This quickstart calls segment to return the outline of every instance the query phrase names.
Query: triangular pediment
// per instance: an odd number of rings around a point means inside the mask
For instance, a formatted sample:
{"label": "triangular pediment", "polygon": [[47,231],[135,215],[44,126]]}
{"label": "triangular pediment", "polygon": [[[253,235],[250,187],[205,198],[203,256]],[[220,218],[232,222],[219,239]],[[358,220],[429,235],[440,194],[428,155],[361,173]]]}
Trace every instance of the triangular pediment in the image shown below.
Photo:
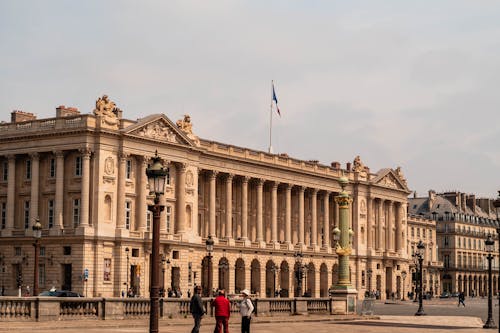
{"label": "triangular pediment", "polygon": [[383,169],[377,173],[377,175],[373,180],[374,184],[382,186],[396,189],[400,190],[409,191],[408,187],[392,169]]}
{"label": "triangular pediment", "polygon": [[195,146],[191,139],[170,120],[169,118],[162,114],[156,114],[145,117],[139,120],[137,123],[122,130],[124,134],[151,140],[183,145]]}

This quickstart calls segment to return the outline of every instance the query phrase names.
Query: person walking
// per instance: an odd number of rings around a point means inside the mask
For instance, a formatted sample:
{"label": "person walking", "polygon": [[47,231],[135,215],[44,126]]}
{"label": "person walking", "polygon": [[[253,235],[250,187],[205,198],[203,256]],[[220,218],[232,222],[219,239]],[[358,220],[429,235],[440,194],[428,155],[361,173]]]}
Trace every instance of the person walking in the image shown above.
{"label": "person walking", "polygon": [[250,298],[250,294],[249,290],[246,289],[241,292],[243,299],[240,304],[240,313],[242,318],[241,327],[241,333],[250,333],[250,329],[251,315],[254,310],[254,307],[252,302]]}
{"label": "person walking", "polygon": [[229,300],[225,296],[225,291],[226,290],[222,289],[218,291],[218,295],[212,302],[212,306],[214,307],[214,311],[216,319],[216,325],[213,333],[222,333],[222,329],[225,333],[229,333],[228,323],[230,315],[230,304]]}
{"label": "person walking", "polygon": [[191,299],[190,304],[190,311],[194,319],[194,326],[191,332],[192,333],[199,333],[200,326],[201,324],[201,320],[205,312],[204,309],[201,297],[201,286],[196,286],[194,289],[194,294]]}
{"label": "person walking", "polygon": [[459,300],[457,307],[461,306],[459,305],[462,304],[465,308],[465,302],[464,304],[465,298],[464,293],[462,292],[460,292],[458,298],[458,302]]}

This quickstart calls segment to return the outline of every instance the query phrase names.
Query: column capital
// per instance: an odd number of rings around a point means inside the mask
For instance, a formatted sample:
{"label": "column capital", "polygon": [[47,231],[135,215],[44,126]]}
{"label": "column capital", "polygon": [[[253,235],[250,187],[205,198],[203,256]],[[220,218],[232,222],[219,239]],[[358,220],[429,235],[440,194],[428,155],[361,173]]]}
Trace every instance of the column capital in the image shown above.
{"label": "column capital", "polygon": [[187,163],[183,162],[174,162],[176,167],[178,168],[180,172],[186,172],[188,165]]}
{"label": "column capital", "polygon": [[16,155],[14,154],[10,154],[6,155],[6,156],[9,161],[15,161],[16,159]]}
{"label": "column capital", "polygon": [[217,176],[219,172],[214,170],[210,170],[208,173],[209,173],[209,177],[212,181],[212,179],[216,179]]}
{"label": "column capital", "polygon": [[257,186],[262,187],[264,183],[266,180],[262,178],[257,178],[256,180]]}
{"label": "column capital", "polygon": [[299,185],[298,187],[297,185],[297,187],[299,191],[299,192],[303,194],[305,191],[306,187],[304,186]]}
{"label": "column capital", "polygon": [[54,155],[58,158],[63,157],[65,156],[65,152],[62,150],[54,150],[52,151],[53,155]]}
{"label": "column capital", "polygon": [[121,163],[122,162],[123,162],[130,157],[130,154],[126,152],[122,152],[124,151],[118,153],[118,157]]}
{"label": "column capital", "polygon": [[291,191],[294,185],[289,183],[288,182],[285,186],[285,187],[287,191]]}
{"label": "column capital", "polygon": [[247,176],[242,176],[241,179],[242,179],[242,183],[246,183],[246,184],[250,181],[251,177]]}
{"label": "column capital", "polygon": [[82,157],[86,158],[90,158],[91,153],[92,155],[92,149],[91,151],[90,147],[83,147],[79,149],[79,151],[82,155]]}
{"label": "column capital", "polygon": [[233,178],[234,178],[234,174],[232,173],[228,173],[226,176],[226,181],[228,182],[232,182]]}
{"label": "column capital", "polygon": [[316,188],[312,188],[311,191],[312,194],[316,196],[319,190]]}
{"label": "column capital", "polygon": [[40,156],[41,155],[37,152],[32,152],[34,153],[29,153],[29,156],[34,160],[39,160]]}
{"label": "column capital", "polygon": [[281,183],[277,181],[273,181],[272,184],[272,189],[275,190],[277,189],[280,184]]}

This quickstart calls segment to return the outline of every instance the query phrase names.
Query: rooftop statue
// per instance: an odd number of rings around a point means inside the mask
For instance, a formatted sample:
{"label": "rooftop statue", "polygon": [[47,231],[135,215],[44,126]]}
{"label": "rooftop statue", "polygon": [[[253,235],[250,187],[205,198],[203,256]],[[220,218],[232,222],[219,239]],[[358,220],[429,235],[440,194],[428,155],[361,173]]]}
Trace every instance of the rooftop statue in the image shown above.
{"label": "rooftop statue", "polygon": [[177,121],[176,124],[179,128],[187,134],[193,134],[192,129],[192,125],[191,121],[190,116],[186,114],[185,116],[184,114],[184,118]]}
{"label": "rooftop statue", "polygon": [[395,172],[398,177],[401,181],[403,183],[406,185],[407,185],[407,181],[403,174],[400,166],[398,166],[395,170]]}
{"label": "rooftop statue", "polygon": [[112,101],[110,101],[107,95],[103,95],[103,96],[98,98],[96,102],[96,107],[93,112],[95,113],[93,114],[100,116],[104,116],[117,117],[118,114],[116,104]]}
{"label": "rooftop statue", "polygon": [[359,155],[357,156],[356,156],[353,162],[353,166],[352,170],[355,172],[363,172],[365,171],[365,167],[361,160]]}

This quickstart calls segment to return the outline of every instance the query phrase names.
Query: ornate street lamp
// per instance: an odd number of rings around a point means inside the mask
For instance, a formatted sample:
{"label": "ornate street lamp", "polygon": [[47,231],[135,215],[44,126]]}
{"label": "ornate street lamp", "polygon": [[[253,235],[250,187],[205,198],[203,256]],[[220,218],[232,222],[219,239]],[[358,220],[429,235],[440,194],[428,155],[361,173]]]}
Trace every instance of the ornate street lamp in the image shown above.
{"label": "ornate street lamp", "polygon": [[159,271],[160,257],[159,253],[160,237],[160,219],[164,206],[159,204],[160,200],[160,197],[164,192],[165,181],[168,170],[164,168],[156,150],[153,162],[146,170],[146,174],[148,178],[150,193],[154,194],[154,205],[148,205],[148,210],[153,213],[153,226],[152,249],[152,259],[150,283],[150,333],[158,333],[159,307]]}
{"label": "ornate street lamp", "polygon": [[492,237],[490,233],[489,233],[485,241],[485,245],[487,253],[488,253],[487,257],[488,261],[488,317],[486,322],[482,328],[496,328],[494,320],[492,316],[492,261],[493,257],[492,254],[494,247],[495,242]]}
{"label": "ornate street lamp", "polygon": [[[497,234],[499,241],[499,252],[500,250],[500,218],[499,214],[500,204],[500,191],[498,191],[498,195],[497,199],[493,201],[493,205],[494,205],[496,211],[497,221]],[[498,326],[499,330],[499,333],[500,333],[500,325]],[[500,315],[500,306],[499,308],[499,317]],[[500,256],[499,257],[500,259]]]}
{"label": "ornate street lamp", "polygon": [[405,280],[407,276],[407,272],[406,271],[402,271],[401,275],[402,277],[403,282],[402,291],[403,295],[402,299],[404,302],[405,298]]}
{"label": "ornate street lamp", "polygon": [[295,275],[297,282],[297,295],[294,296],[297,297],[302,297],[302,289],[303,269],[302,262],[303,258],[303,254],[300,250],[294,254],[294,256],[296,261],[296,265],[294,266],[298,269],[295,271]]}
{"label": "ornate street lamp", "polygon": [[209,235],[205,243],[206,247],[208,262],[208,296],[211,297],[213,296],[212,289],[213,291],[212,282],[212,255],[214,248],[214,240],[213,240],[211,235]]}
{"label": "ornate street lamp", "polygon": [[423,308],[423,268],[424,252],[425,246],[421,240],[420,240],[418,244],[417,245],[417,249],[415,253],[415,257],[417,258],[418,262],[419,263],[417,272],[418,282],[419,286],[418,287],[419,307],[417,313],[416,311],[415,316],[420,316],[425,315]]}
{"label": "ornate street lamp", "polygon": [[33,297],[34,296],[38,296],[39,290],[39,263],[40,243],[42,227],[42,226],[38,218],[35,221],[34,225],[32,227],[33,231],[33,235],[35,239],[35,243],[33,244],[35,248],[34,271]]}

